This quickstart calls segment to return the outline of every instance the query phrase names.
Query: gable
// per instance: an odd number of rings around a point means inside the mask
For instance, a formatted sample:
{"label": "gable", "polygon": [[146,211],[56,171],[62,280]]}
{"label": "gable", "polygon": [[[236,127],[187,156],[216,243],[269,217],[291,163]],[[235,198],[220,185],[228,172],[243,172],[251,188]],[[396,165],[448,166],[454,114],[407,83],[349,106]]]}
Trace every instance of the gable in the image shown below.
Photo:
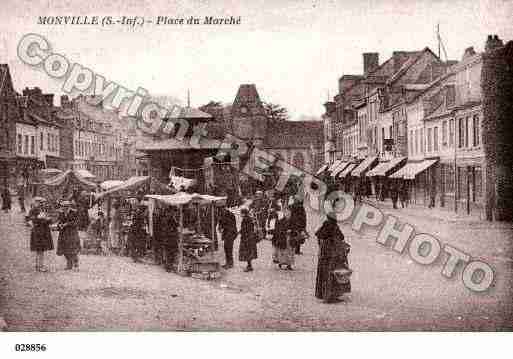
{"label": "gable", "polygon": [[251,116],[260,115],[265,116],[265,111],[263,105],[256,88],[255,84],[242,84],[239,88],[231,109],[232,118],[239,117]]}
{"label": "gable", "polygon": [[6,64],[0,64],[0,97],[11,97],[15,96],[15,93],[8,65]]}

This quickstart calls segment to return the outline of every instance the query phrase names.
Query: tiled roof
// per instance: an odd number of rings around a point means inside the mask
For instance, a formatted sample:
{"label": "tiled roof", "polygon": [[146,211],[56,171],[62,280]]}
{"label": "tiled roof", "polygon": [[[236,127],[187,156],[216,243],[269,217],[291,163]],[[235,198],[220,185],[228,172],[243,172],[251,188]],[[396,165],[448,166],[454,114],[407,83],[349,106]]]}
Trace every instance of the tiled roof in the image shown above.
{"label": "tiled roof", "polygon": [[181,110],[180,114],[177,118],[184,119],[203,119],[207,120],[212,119],[212,115],[209,114],[198,109],[190,107],[182,107]]}
{"label": "tiled roof", "polygon": [[264,148],[308,148],[312,146],[316,148],[322,147],[323,133],[323,125],[322,121],[269,121],[267,131],[267,135],[264,141]]}

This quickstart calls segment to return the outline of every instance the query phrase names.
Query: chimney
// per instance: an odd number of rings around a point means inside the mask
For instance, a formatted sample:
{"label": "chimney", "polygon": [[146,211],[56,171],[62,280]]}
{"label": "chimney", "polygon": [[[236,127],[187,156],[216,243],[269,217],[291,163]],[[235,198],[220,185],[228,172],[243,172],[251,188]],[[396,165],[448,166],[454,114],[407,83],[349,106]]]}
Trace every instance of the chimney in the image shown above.
{"label": "chimney", "polygon": [[54,94],[44,94],[45,101],[47,102],[49,106],[53,106],[54,102]]}
{"label": "chimney", "polygon": [[351,87],[358,82],[358,81],[362,79],[362,76],[356,75],[343,75],[339,80],[339,92],[340,94],[345,93],[347,89]]}
{"label": "chimney", "polygon": [[63,108],[67,108],[71,107],[71,103],[68,96],[66,95],[62,95],[61,98],[61,107]]}
{"label": "chimney", "polygon": [[364,75],[366,75],[376,69],[379,65],[379,53],[363,53],[363,69]]}
{"label": "chimney", "polygon": [[335,112],[336,110],[336,103],[331,101],[329,101],[324,104],[324,105],[326,113],[328,116]]}
{"label": "chimney", "polygon": [[501,47],[504,46],[503,41],[497,36],[499,35],[488,35],[485,45],[485,51],[488,52]]}

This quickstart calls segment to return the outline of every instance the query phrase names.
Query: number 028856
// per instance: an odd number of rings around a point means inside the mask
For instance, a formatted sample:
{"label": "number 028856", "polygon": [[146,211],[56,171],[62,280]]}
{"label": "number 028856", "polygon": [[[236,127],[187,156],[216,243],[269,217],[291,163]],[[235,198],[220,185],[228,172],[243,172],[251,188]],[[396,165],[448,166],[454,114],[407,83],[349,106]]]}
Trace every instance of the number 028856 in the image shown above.
{"label": "number 028856", "polygon": [[45,344],[15,344],[15,351],[20,352],[43,352],[47,350],[47,345]]}

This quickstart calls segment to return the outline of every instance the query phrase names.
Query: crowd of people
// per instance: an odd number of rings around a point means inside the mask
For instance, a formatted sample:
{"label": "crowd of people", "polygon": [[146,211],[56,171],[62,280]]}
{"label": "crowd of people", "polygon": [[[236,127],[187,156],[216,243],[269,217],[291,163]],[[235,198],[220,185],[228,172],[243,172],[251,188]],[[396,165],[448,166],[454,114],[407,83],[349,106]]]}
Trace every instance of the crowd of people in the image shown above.
{"label": "crowd of people", "polygon": [[[157,206],[152,213],[153,230],[150,236],[148,210],[143,200],[143,195],[138,194],[132,202],[122,199],[114,200],[108,219],[99,205],[96,218],[90,219],[91,197],[75,188],[71,194],[59,202],[57,216],[50,216],[48,202],[43,197],[34,197],[25,221],[31,224],[30,241],[30,250],[35,253],[35,270],[41,272],[49,271],[45,261],[45,253],[54,249],[51,231],[58,231],[56,254],[65,258],[65,270],[79,270],[79,256],[85,244],[78,233],[85,230],[96,246],[99,254],[126,254],[139,263],[150,248],[156,264],[161,265],[168,271],[173,271],[177,260],[179,229],[176,210],[168,206]],[[278,194],[272,195],[259,190],[240,209],[241,221],[238,229],[234,208],[222,207],[217,208],[216,222],[223,244],[225,261],[223,268],[228,270],[234,267],[234,242],[240,236],[238,260],[245,263],[244,273],[253,271],[253,261],[258,258],[259,242],[269,239],[272,246],[272,258],[268,259],[281,270],[292,271],[295,267],[295,256],[302,255],[301,247],[309,237],[307,230],[307,215],[302,201],[298,196]],[[340,295],[350,291],[348,257],[349,247],[336,221],[328,217],[315,234],[319,245],[319,253],[315,296],[327,302],[337,301]],[[10,195],[4,191],[2,195],[2,208],[7,211],[11,209]],[[24,201],[20,201],[20,208],[24,211]],[[185,217],[184,226],[188,225]]]}

